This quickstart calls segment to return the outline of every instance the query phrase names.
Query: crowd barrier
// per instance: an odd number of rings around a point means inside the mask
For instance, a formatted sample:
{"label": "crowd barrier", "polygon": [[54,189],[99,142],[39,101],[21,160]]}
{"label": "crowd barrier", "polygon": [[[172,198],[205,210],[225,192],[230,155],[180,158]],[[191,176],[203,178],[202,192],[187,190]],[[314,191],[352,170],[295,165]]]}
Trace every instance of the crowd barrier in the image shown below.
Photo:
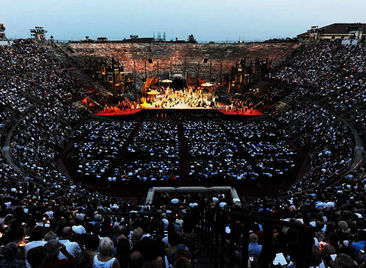
{"label": "crowd barrier", "polygon": [[225,186],[203,187],[187,186],[185,187],[154,187],[150,188],[147,194],[146,201],[146,205],[151,205],[153,202],[155,193],[157,192],[174,193],[174,192],[179,193],[195,193],[199,192],[206,193],[210,192],[215,193],[220,193],[229,192],[234,205],[235,204],[241,206],[240,198],[239,197],[235,188],[229,186]]}

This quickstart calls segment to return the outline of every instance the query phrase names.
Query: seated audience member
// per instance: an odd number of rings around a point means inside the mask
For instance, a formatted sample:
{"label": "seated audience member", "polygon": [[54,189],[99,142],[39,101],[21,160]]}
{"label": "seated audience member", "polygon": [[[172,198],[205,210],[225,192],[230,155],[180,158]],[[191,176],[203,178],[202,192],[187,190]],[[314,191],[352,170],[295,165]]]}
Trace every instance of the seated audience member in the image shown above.
{"label": "seated audience member", "polygon": [[351,268],[356,267],[356,264],[351,257],[345,254],[338,254],[334,261],[333,266],[335,268]]}
{"label": "seated audience member", "polygon": [[249,236],[250,244],[249,242],[248,249],[248,254],[249,256],[253,256],[255,260],[258,260],[261,254],[262,250],[262,245],[258,244],[258,237],[255,233],[251,233]]}
{"label": "seated audience member", "polygon": [[[63,268],[74,267],[74,263],[75,263],[73,256],[69,253],[67,252],[66,247],[66,246],[62,244],[57,240],[51,240],[46,243],[44,247],[45,247],[46,256],[44,264],[43,264],[42,268]],[[60,252],[68,258],[66,259],[58,260],[58,256]]]}
{"label": "seated audience member", "polygon": [[98,253],[98,254],[94,256],[93,261],[93,268],[120,268],[120,264],[116,258],[112,257],[113,255],[114,246],[113,242],[110,238],[106,237],[102,239],[101,239],[99,244]]}
{"label": "seated audience member", "polygon": [[3,258],[0,262],[0,267],[20,268],[26,267],[25,266],[25,264],[24,260],[17,259],[18,253],[18,247],[16,243],[12,242],[10,242],[3,247],[0,252],[3,257]]}
{"label": "seated audience member", "polygon": [[44,245],[30,249],[28,252],[27,257],[26,259],[31,268],[41,268],[43,265],[45,260],[46,254]]}
{"label": "seated audience member", "polygon": [[[72,228],[69,226],[63,228],[62,235],[59,240],[59,242],[65,245],[67,251],[75,258],[81,251],[79,244],[76,242],[69,241],[72,239]],[[62,254],[62,252],[61,251],[57,259],[67,259],[67,257]]]}

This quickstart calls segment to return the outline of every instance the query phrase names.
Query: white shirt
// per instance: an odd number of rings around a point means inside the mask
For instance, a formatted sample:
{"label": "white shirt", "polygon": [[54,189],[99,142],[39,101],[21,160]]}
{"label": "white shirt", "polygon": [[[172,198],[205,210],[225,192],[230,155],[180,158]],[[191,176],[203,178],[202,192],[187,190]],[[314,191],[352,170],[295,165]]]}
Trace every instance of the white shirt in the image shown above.
{"label": "white shirt", "polygon": [[[81,251],[81,249],[78,243],[76,242],[72,242],[69,240],[59,240],[59,242],[65,245],[67,252],[73,256],[75,258]],[[60,252],[58,256],[58,258],[59,260],[66,259],[68,258],[63,254]]]}
{"label": "white shirt", "polygon": [[162,219],[162,220],[164,224],[164,230],[166,231],[168,229],[169,221],[165,218]]}
{"label": "white shirt", "polygon": [[[36,241],[32,241],[26,244],[25,247],[25,254],[27,257],[27,252],[33,248],[39,247],[40,246],[44,246],[47,242],[42,240],[38,240]],[[31,267],[27,260],[26,261],[26,266],[27,268],[31,268]]]}
{"label": "white shirt", "polygon": [[26,244],[25,247],[25,252],[27,255],[27,252],[31,249],[36,247],[43,246],[47,243],[47,241],[39,240],[35,241],[32,241]]}
{"label": "white shirt", "polygon": [[53,219],[53,211],[49,210],[51,211],[47,211],[45,214],[50,218],[48,219]]}
{"label": "white shirt", "polygon": [[75,216],[77,219],[82,221],[83,219],[84,221],[85,215],[86,214],[80,213],[76,213],[76,216]]}
{"label": "white shirt", "polygon": [[93,264],[93,268],[112,268],[113,264],[115,260],[115,258],[113,258],[106,262],[99,261],[97,256],[99,255],[95,255],[94,257]]}
{"label": "white shirt", "polygon": [[168,236],[165,236],[162,240],[162,242],[168,246],[169,248],[170,246],[170,245],[168,241]]}

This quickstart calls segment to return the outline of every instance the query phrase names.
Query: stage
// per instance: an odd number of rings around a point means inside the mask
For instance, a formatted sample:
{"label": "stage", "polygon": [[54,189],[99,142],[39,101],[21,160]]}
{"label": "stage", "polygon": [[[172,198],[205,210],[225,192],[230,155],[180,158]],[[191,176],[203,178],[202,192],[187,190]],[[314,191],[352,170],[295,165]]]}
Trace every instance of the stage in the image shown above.
{"label": "stage", "polygon": [[163,108],[157,108],[146,106],[136,109],[131,110],[131,109],[120,110],[100,111],[93,114],[96,116],[106,117],[117,116],[124,116],[133,115],[139,113],[140,111],[147,110],[153,111],[154,110],[158,111],[169,110],[179,110],[190,111],[188,110],[197,111],[212,111],[216,110],[221,113],[225,115],[234,116],[263,116],[264,114],[260,111],[256,109],[247,109],[246,111],[228,110],[222,106],[214,108],[212,107],[192,107],[182,104],[171,107]]}
{"label": "stage", "polygon": [[249,109],[245,111],[237,111],[233,110],[233,111],[230,110],[218,109],[218,111],[226,115],[234,115],[251,116],[263,116],[264,114],[260,111],[256,109]]}
{"label": "stage", "polygon": [[103,111],[99,111],[93,114],[96,116],[112,116],[129,115],[133,115],[141,111],[143,109],[132,109],[134,110],[128,109],[124,109],[126,110],[121,110]]}

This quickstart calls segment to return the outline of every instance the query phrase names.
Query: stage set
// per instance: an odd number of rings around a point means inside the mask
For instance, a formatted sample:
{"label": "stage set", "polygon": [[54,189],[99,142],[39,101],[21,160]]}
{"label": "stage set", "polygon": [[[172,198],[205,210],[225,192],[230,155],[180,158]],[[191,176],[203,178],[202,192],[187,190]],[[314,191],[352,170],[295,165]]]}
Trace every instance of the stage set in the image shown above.
{"label": "stage set", "polygon": [[[173,68],[174,63],[170,62],[170,68],[162,67],[156,61],[156,69],[153,76],[149,76],[147,61],[144,68],[136,70],[135,61],[133,70],[125,70],[123,63],[122,63],[112,57],[103,59],[91,58],[88,66],[91,76],[100,81],[113,97],[99,98],[93,94],[89,94],[82,102],[94,115],[99,116],[132,115],[146,109],[153,110],[171,109],[176,110],[216,110],[227,115],[258,116],[263,115],[249,97],[244,97],[247,91],[258,82],[264,79],[273,65],[270,60],[247,60],[245,57],[238,61],[233,62],[231,67],[223,73],[222,60],[221,63],[209,61],[207,57],[202,64],[183,60],[185,64],[176,64],[180,67]],[[154,62],[150,58],[149,63]]]}
{"label": "stage set", "polygon": [[[217,97],[213,88],[214,85],[210,83],[205,83],[198,87],[190,87],[178,90],[173,89],[168,86],[162,86],[158,88],[152,88],[142,89],[143,97],[142,97],[136,101],[125,100],[115,105],[111,105],[105,104],[103,111],[98,111],[93,115],[100,116],[109,116],[132,115],[144,110],[163,110],[167,109],[176,110],[217,110],[226,115],[258,116],[262,116],[264,114],[256,109],[253,103],[242,100],[235,99],[230,102],[230,104],[226,104],[216,101]],[[166,79],[162,82],[168,83]]]}
{"label": "stage set", "polygon": [[[183,107],[179,107],[173,108],[175,107],[171,108],[144,108],[144,109],[153,110],[171,109],[172,110],[176,109],[191,110],[217,110],[223,114],[227,115],[248,116],[263,116],[264,114],[260,111],[256,109],[251,110],[243,112],[243,111],[228,110],[224,109],[202,108]],[[96,116],[115,116],[132,115],[137,113],[143,110],[143,109],[134,109],[133,110],[129,109],[124,110],[102,111],[100,111],[93,114]]]}

